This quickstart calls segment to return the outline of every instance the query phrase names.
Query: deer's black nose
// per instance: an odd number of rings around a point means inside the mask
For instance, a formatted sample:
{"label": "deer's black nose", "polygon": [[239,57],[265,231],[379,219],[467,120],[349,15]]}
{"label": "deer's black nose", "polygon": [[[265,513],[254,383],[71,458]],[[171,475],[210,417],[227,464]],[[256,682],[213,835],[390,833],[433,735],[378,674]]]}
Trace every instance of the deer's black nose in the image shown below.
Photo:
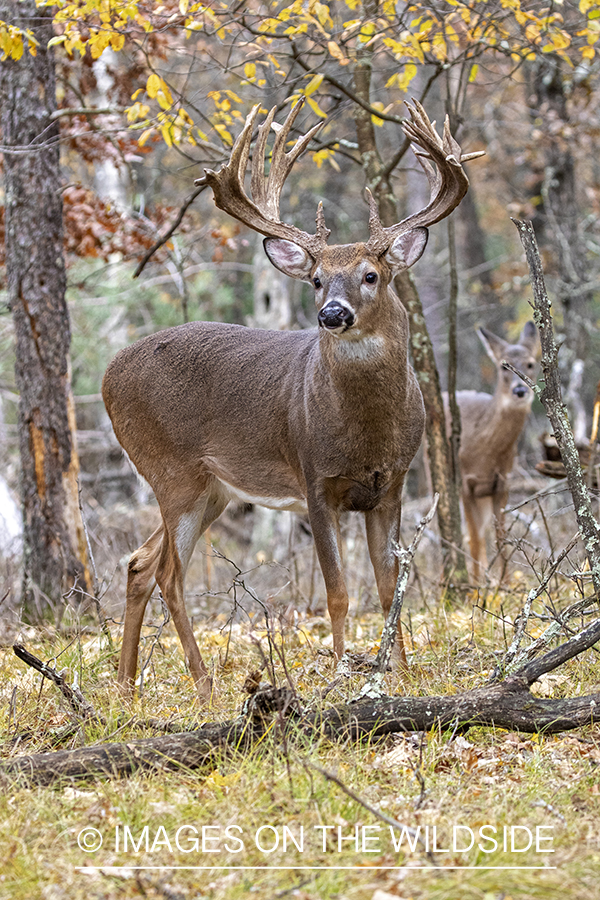
{"label": "deer's black nose", "polygon": [[319,312],[317,318],[320,326],[331,330],[343,327],[348,328],[354,324],[355,318],[353,311],[348,307],[336,301],[332,301],[324,306]]}
{"label": "deer's black nose", "polygon": [[523,384],[519,384],[514,387],[512,392],[516,397],[521,398],[525,397],[528,392],[528,388]]}

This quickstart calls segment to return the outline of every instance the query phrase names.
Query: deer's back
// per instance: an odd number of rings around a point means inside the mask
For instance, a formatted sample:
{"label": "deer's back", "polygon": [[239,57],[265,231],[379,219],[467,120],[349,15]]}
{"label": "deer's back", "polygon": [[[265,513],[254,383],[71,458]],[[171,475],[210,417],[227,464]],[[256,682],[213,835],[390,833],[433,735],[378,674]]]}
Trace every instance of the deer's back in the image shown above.
{"label": "deer's back", "polygon": [[[308,357],[318,337],[317,331],[274,332],[218,323],[195,322],[165,330],[149,336],[120,351],[107,368],[102,387],[104,401],[118,439],[135,463],[141,453],[152,454],[152,444],[160,444],[162,451],[170,447],[182,453],[210,452],[210,443],[219,443],[221,430],[225,441],[236,433],[240,439],[261,443],[264,422],[284,424],[282,420],[294,389],[293,375]],[[140,433],[145,437],[144,448],[137,449]]]}

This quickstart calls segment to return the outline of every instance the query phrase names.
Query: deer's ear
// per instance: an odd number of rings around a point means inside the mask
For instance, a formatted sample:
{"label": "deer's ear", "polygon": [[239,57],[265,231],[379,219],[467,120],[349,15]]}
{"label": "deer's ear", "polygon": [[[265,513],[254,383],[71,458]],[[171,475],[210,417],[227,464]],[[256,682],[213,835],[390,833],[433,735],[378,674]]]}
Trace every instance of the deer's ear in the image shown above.
{"label": "deer's ear", "polygon": [[405,268],[410,268],[421,256],[426,246],[428,239],[428,229],[423,227],[417,227],[397,237],[384,255],[394,274]]}
{"label": "deer's ear", "polygon": [[506,349],[509,345],[506,341],[487,330],[481,327],[477,332],[480,339],[487,353],[494,362],[501,362],[505,355]]}
{"label": "deer's ear", "polygon": [[534,355],[539,355],[541,351],[539,344],[538,334],[537,329],[533,321],[528,321],[523,328],[518,343],[528,348]]}
{"label": "deer's ear", "polygon": [[263,243],[265,251],[271,263],[277,268],[289,276],[295,278],[310,282],[310,277],[314,262],[313,258],[300,246],[288,240],[277,238],[266,238]]}

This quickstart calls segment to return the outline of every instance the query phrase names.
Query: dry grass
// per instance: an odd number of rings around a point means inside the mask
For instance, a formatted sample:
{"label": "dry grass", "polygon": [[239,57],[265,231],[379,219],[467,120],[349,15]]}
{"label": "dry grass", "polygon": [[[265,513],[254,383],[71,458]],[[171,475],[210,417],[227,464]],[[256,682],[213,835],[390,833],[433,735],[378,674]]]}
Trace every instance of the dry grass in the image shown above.
{"label": "dry grass", "polygon": [[[274,731],[249,753],[223,757],[217,768],[31,789],[8,789],[0,796],[0,900],[122,898],[237,898],[249,893],[261,897],[333,898],[487,900],[600,896],[600,732],[596,726],[575,733],[543,738],[478,728],[458,737],[442,731],[345,744],[295,742]],[[221,692],[212,710],[199,710],[171,623],[159,631],[163,613],[157,600],[149,613],[142,655],[148,659],[143,694],[125,714],[114,692],[116,653],[100,633],[93,611],[65,617],[59,630],[20,632],[31,651],[67,670],[106,721],[106,727],[80,727],[54,687],[17,661],[8,646],[0,655],[2,753],[7,756],[149,736],[130,719],[174,718],[187,728],[206,719],[223,720],[233,717],[242,703],[244,678],[266,658],[278,684],[290,679],[304,702],[313,704],[332,675],[332,660],[321,651],[330,643],[328,619],[304,611],[319,600],[320,584],[308,536],[301,531],[280,540],[279,563],[258,565],[266,550],[236,543],[234,519],[211,535],[217,549],[233,563],[199,554],[189,577],[188,594],[202,652],[215,666]],[[512,634],[511,623],[536,579],[523,560],[506,588],[469,596],[462,607],[448,608],[436,580],[437,564],[431,543],[422,549],[405,619],[410,631],[412,673],[400,690],[417,694],[453,693],[480,684]],[[98,569],[108,584],[101,602],[109,615],[120,613],[125,555],[152,526],[152,509],[134,524],[128,512],[99,513],[93,524]],[[352,521],[346,536],[353,604],[347,631],[351,648],[375,651],[381,626],[360,534]],[[568,664],[539,688],[557,697],[597,690],[596,657],[592,652]],[[318,771],[333,772],[358,798],[387,816],[436,838],[435,869],[421,847],[395,849],[388,825]],[[538,827],[550,841],[521,853],[503,849],[503,829],[515,826],[519,842]],[[577,594],[572,581],[561,576],[552,586],[552,601],[563,606]],[[78,847],[78,835],[86,828],[97,828],[103,847],[89,854]],[[363,682],[358,674],[326,698],[329,704],[350,698]],[[498,829],[498,849],[485,842],[477,833],[485,825]],[[477,834],[474,847],[464,852],[451,844],[469,837],[468,828]],[[120,639],[117,621],[109,625],[117,649]],[[109,529],[112,537],[104,547],[96,539]],[[264,608],[270,609],[270,631],[265,627]],[[533,622],[530,631],[534,635],[544,624]],[[323,826],[329,841],[322,847]]]}

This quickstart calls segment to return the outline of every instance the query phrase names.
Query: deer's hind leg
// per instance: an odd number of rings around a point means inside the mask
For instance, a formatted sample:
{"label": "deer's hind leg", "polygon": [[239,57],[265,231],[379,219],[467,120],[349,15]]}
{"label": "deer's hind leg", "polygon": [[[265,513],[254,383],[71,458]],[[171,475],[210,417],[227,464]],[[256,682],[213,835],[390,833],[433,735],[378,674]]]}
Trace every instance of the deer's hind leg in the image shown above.
{"label": "deer's hind leg", "polygon": [[156,584],[156,572],[162,549],[164,530],[162,523],[144,544],[135,551],[129,560],[124,628],[117,680],[120,691],[128,699],[133,695],[137,666],[139,642],[145,609]]}
{"label": "deer's hind leg", "polygon": [[161,552],[156,571],[156,579],[173,620],[192,676],[201,701],[208,701],[212,694],[212,680],[200,653],[185,606],[184,593],[185,575],[195,546],[200,536],[225,508],[229,499],[217,482],[212,482],[191,504],[188,496],[187,502],[176,503],[172,492],[169,496],[169,502],[160,508],[163,514],[164,534]]}
{"label": "deer's hind leg", "polygon": [[132,554],[129,563],[125,620],[117,681],[122,694],[129,698],[133,695],[137,668],[139,642],[145,609],[157,583],[173,619],[200,696],[204,698],[210,696],[210,679],[194,638],[190,622],[184,605],[183,588],[185,573],[198,538],[220,514],[228,503],[228,497],[218,490],[212,491],[207,489],[194,500],[178,501],[175,490],[165,495],[161,509],[163,522],[143,545]]}

